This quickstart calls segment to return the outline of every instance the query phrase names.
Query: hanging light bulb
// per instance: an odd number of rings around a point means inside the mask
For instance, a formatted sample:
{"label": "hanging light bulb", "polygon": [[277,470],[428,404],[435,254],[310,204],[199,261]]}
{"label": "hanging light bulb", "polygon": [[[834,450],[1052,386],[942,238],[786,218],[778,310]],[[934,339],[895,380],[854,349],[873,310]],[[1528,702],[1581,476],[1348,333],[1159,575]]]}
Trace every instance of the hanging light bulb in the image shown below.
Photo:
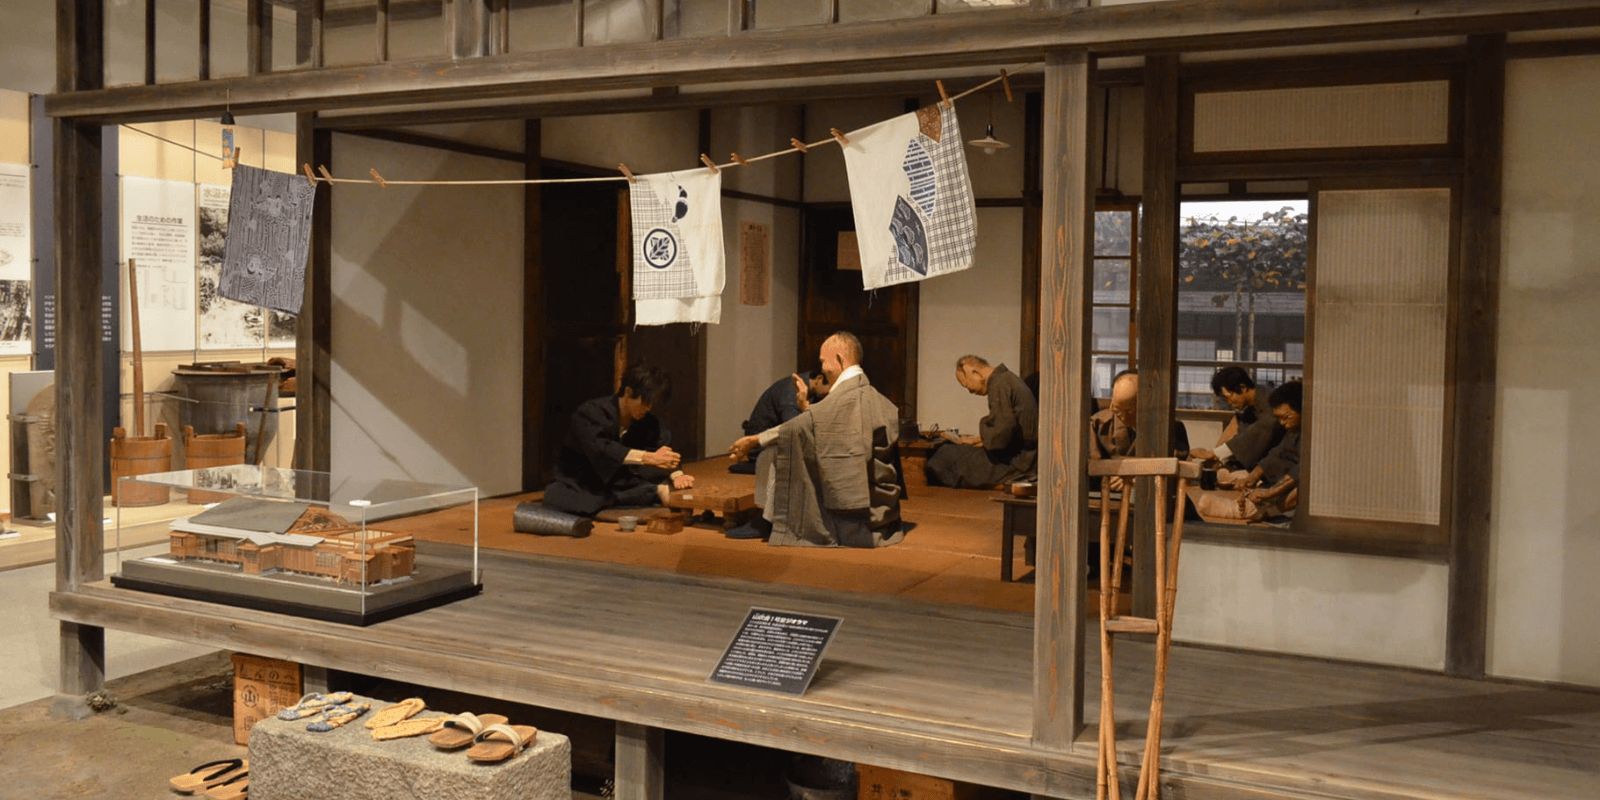
{"label": "hanging light bulb", "polygon": [[989,96],[989,119],[984,137],[967,142],[971,146],[981,149],[984,154],[993,155],[997,150],[1009,148],[1008,144],[996,138],[994,132],[994,118],[993,95],[992,92]]}

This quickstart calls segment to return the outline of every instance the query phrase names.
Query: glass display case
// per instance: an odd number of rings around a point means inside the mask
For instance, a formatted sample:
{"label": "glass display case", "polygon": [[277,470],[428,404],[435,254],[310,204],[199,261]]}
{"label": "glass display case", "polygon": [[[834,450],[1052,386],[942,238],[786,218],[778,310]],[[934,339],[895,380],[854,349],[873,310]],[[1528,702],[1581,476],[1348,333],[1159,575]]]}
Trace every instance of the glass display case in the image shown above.
{"label": "glass display case", "polygon": [[[233,465],[120,477],[119,492],[150,496],[176,513],[162,522],[126,522],[120,505],[116,514],[118,564],[111,580],[114,586],[363,626],[474,595],[482,590],[478,558],[478,489],[398,480],[339,477],[327,473],[248,465]],[[146,537],[151,525],[167,526],[169,545],[163,553],[123,559],[124,532],[139,528]]]}

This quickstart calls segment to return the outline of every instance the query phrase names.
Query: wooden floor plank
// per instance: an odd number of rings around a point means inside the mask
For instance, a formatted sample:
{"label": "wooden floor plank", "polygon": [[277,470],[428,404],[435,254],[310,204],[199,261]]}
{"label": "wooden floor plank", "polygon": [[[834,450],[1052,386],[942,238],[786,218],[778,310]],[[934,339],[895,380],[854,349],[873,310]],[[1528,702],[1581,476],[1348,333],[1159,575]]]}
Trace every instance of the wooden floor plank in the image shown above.
{"label": "wooden floor plank", "polygon": [[[885,595],[849,594],[808,586],[785,587],[780,595],[759,581],[645,569],[537,554],[484,551],[484,595],[365,628],[306,620],[134,592],[99,583],[51,597],[58,618],[497,697],[628,722],[831,756],[1055,796],[1092,794],[1096,732],[1092,725],[1068,753],[1042,751],[1029,744],[1032,636],[1030,615]],[[1600,775],[1600,693],[1457,679],[1423,672],[1179,645],[1172,652],[1163,734],[1163,770],[1172,796],[1193,800],[1281,800],[1295,798],[1378,800],[1593,800]],[[838,616],[846,620],[810,692],[798,699],[708,684],[704,678],[752,605]],[[1116,684],[1122,762],[1136,764],[1151,684],[1151,646],[1131,640],[1118,643]],[[471,563],[469,549],[424,543],[422,553],[459,564]],[[1098,659],[1091,659],[1089,682],[1098,683]],[[1097,718],[1097,698],[1089,697],[1088,718]]]}

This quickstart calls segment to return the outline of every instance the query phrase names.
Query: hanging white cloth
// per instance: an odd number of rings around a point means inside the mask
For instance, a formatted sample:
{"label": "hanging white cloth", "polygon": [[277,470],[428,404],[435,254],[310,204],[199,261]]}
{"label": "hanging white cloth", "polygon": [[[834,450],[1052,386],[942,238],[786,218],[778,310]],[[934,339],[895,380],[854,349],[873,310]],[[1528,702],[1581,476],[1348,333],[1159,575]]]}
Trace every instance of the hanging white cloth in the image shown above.
{"label": "hanging white cloth", "polygon": [[970,268],[974,258],[976,227],[975,208],[958,121],[954,109],[940,103],[847,133],[848,144],[843,145],[865,290],[914,281]]}
{"label": "hanging white cloth", "polygon": [[725,257],[721,215],[721,173],[707,168],[685,172],[640,175],[630,186],[633,257],[633,293],[636,325],[659,325],[677,322],[719,323],[725,275]]}

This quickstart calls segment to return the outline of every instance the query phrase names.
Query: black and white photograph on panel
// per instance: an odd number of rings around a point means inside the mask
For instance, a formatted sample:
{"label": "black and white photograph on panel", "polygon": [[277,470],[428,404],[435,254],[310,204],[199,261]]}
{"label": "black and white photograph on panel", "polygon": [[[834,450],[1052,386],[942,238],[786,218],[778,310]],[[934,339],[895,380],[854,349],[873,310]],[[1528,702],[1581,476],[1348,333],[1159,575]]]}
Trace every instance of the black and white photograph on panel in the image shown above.
{"label": "black and white photograph on panel", "polygon": [[29,196],[29,166],[24,164],[0,164],[0,355],[25,354],[31,351],[31,227]]}
{"label": "black and white photograph on panel", "polygon": [[234,300],[290,313],[298,313],[302,300],[315,188],[301,177],[240,165],[234,171],[229,214],[229,230],[220,284],[220,295]]}
{"label": "black and white photograph on panel", "polygon": [[260,346],[264,337],[263,311],[261,307],[229,300],[218,293],[226,247],[231,190],[228,186],[199,185],[198,223],[199,345],[203,350]]}
{"label": "black and white photograph on panel", "polygon": [[265,309],[267,328],[267,346],[276,348],[291,346],[295,344],[297,333],[297,315],[270,309]]}

